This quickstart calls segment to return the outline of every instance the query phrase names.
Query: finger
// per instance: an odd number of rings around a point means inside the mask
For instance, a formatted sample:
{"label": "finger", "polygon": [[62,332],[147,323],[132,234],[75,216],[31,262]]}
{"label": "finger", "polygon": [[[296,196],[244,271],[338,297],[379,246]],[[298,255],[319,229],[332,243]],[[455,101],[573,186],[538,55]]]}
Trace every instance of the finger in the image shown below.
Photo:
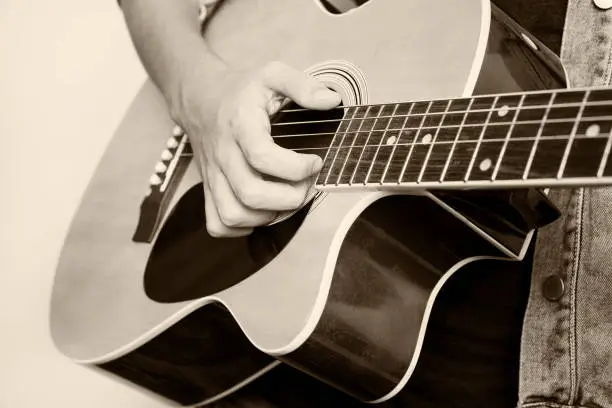
{"label": "finger", "polygon": [[270,140],[267,140],[262,137],[251,134],[242,136],[239,140],[240,147],[244,155],[250,166],[261,173],[275,177],[279,179],[296,182],[306,179],[318,173],[322,167],[322,160],[319,156],[310,154],[302,154],[282,147]]}
{"label": "finger", "polygon": [[235,146],[236,151],[228,157],[223,165],[220,166],[236,198],[245,206],[252,209],[256,209],[274,211],[282,211],[293,210],[299,207],[304,203],[308,189],[312,183],[312,179],[308,178],[297,182],[292,183],[280,182],[265,180],[249,165],[240,151],[238,146]]}
{"label": "finger", "polygon": [[234,137],[248,162],[254,169],[264,174],[285,180],[294,181],[301,181],[319,172],[322,166],[322,160],[318,155],[298,153],[277,145],[269,134],[269,123],[267,115],[262,109],[252,114],[240,117],[234,128]]}
{"label": "finger", "polygon": [[237,237],[249,235],[252,231],[252,228],[232,228],[225,225],[220,219],[208,182],[204,181],[205,217],[206,215],[206,227],[209,234],[213,237],[219,238],[224,237]]}
{"label": "finger", "polygon": [[291,99],[304,108],[325,110],[330,109],[338,105],[341,101],[340,95],[326,87],[322,82],[303,72],[295,69],[281,62],[274,62],[267,65],[263,71],[263,81],[264,85],[277,92]]}
{"label": "finger", "polygon": [[217,209],[217,212],[222,223],[226,226],[232,228],[250,228],[267,224],[274,219],[276,215],[276,211],[265,209],[252,209],[243,204],[237,196],[224,175],[216,172],[214,182],[211,181],[211,185],[214,189]]}

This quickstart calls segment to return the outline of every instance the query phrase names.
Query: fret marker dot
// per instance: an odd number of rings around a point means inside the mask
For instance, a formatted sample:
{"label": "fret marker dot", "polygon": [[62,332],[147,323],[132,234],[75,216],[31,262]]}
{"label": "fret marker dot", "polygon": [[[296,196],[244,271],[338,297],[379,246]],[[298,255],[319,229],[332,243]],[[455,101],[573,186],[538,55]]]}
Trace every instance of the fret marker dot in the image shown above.
{"label": "fret marker dot", "polygon": [[492,165],[492,161],[491,160],[487,158],[482,161],[479,166],[480,170],[484,172],[490,169]]}
{"label": "fret marker dot", "polygon": [[599,135],[600,131],[600,126],[596,124],[593,124],[589,126],[586,131],[586,136],[589,137],[594,137]]}
{"label": "fret marker dot", "polygon": [[397,139],[395,136],[390,136],[386,141],[386,145],[391,145],[395,143]]}
{"label": "fret marker dot", "polygon": [[424,144],[428,144],[430,143],[432,139],[432,135],[429,133],[425,135],[424,135],[422,139],[421,138],[421,143]]}
{"label": "fret marker dot", "polygon": [[507,115],[509,111],[509,109],[508,105],[503,105],[498,111],[498,115],[499,117],[503,117]]}

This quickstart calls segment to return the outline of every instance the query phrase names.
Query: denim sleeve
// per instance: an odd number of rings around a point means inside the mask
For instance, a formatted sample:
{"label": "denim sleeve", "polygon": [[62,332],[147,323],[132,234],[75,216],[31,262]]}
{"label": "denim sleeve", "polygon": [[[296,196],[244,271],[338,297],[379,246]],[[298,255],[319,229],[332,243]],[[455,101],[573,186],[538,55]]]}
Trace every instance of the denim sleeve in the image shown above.
{"label": "denim sleeve", "polygon": [[[612,406],[612,188],[554,189],[549,195],[563,212],[562,218],[539,231],[536,243],[531,290],[523,328],[519,404],[521,408],[550,407],[579,407],[600,408]],[[560,54],[568,75],[570,87],[597,86],[609,86],[612,72],[611,54],[612,48],[612,8],[605,9],[597,7],[592,0],[569,0]],[[609,124],[601,122],[601,132],[609,137],[612,133]],[[550,296],[552,284],[554,296]]]}

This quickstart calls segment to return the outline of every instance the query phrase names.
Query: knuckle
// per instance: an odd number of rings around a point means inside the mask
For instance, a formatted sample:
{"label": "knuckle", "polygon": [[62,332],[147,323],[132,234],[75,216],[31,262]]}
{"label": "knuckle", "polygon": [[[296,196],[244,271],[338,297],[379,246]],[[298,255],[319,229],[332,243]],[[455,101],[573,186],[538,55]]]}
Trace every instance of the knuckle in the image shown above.
{"label": "knuckle", "polygon": [[295,88],[296,97],[301,101],[305,102],[312,98],[315,91],[320,90],[321,86],[317,80],[305,74],[296,77]]}
{"label": "knuckle", "polygon": [[207,225],[207,231],[210,236],[214,238],[221,238],[225,236],[225,231],[222,229],[215,226],[209,225]]}
{"label": "knuckle", "polygon": [[244,128],[244,114],[242,108],[237,108],[235,114],[227,120],[227,127],[230,133],[234,135],[239,135],[243,132]]}
{"label": "knuckle", "polygon": [[278,112],[286,99],[283,96],[278,94],[275,94],[270,97],[266,106],[266,111],[268,115],[272,115]]}
{"label": "knuckle", "polygon": [[312,166],[309,165],[298,159],[296,159],[287,166],[285,173],[285,178],[293,182],[298,182],[302,181],[310,175],[311,173]]}
{"label": "knuckle", "polygon": [[243,139],[248,138],[256,131],[262,128],[261,118],[257,116],[257,112],[251,107],[246,105],[235,108],[237,109],[234,116],[228,121],[228,129],[234,139]]}
{"label": "knuckle", "polygon": [[245,108],[240,108],[232,121],[231,126],[231,130],[235,139],[243,139],[248,137],[253,131],[253,127],[252,112],[251,112]]}
{"label": "knuckle", "polygon": [[235,155],[233,149],[229,143],[217,143],[212,154],[215,162],[211,163],[209,171],[214,171],[216,175],[223,173],[222,169],[229,165],[233,164],[235,160]]}
{"label": "knuckle", "polygon": [[218,238],[223,237],[227,235],[227,231],[225,227],[217,220],[215,219],[211,219],[213,220],[207,220],[206,224],[206,228],[208,233],[211,237]]}
{"label": "knuckle", "polygon": [[246,149],[246,157],[251,166],[261,171],[265,171],[269,166],[271,162],[272,157],[271,150],[267,144],[268,143],[258,143],[253,145]]}
{"label": "knuckle", "polygon": [[243,212],[235,208],[224,208],[219,210],[219,216],[223,224],[228,227],[240,227],[244,222],[246,217],[244,216]]}
{"label": "knuckle", "polygon": [[299,207],[304,203],[305,199],[305,192],[304,192],[300,190],[295,190],[288,198],[288,205],[292,207],[294,209]]}
{"label": "knuckle", "polygon": [[263,191],[254,187],[251,185],[239,189],[238,194],[239,198],[242,203],[249,208],[258,209],[262,208]]}
{"label": "knuckle", "polygon": [[281,213],[276,211],[273,212],[271,211],[266,213],[264,214],[266,215],[262,216],[262,220],[261,224],[264,225],[269,223],[275,220]]}
{"label": "knuckle", "polygon": [[302,180],[308,176],[311,175],[314,169],[314,165],[308,160],[302,157],[298,157],[295,162],[295,172],[299,180]]}

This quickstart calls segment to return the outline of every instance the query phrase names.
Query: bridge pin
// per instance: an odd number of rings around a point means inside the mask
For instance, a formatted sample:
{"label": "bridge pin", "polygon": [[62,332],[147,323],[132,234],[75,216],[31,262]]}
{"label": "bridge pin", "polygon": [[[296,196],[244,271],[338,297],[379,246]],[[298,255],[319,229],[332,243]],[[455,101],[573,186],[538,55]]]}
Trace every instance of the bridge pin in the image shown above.
{"label": "bridge pin", "polygon": [[171,152],[167,149],[162,152],[161,157],[162,160],[165,161],[171,160],[173,156]]}
{"label": "bridge pin", "polygon": [[150,185],[155,186],[161,184],[162,180],[161,179],[158,175],[152,175],[149,181]]}
{"label": "bridge pin", "polygon": [[179,125],[175,125],[173,128],[172,133],[174,137],[176,137],[181,136],[184,132],[183,130]]}
{"label": "bridge pin", "polygon": [[178,141],[174,138],[169,138],[167,142],[167,146],[170,150],[171,149],[178,147]]}
{"label": "bridge pin", "polygon": [[163,173],[167,170],[167,166],[163,163],[162,162],[158,162],[155,167],[155,172],[158,173]]}

